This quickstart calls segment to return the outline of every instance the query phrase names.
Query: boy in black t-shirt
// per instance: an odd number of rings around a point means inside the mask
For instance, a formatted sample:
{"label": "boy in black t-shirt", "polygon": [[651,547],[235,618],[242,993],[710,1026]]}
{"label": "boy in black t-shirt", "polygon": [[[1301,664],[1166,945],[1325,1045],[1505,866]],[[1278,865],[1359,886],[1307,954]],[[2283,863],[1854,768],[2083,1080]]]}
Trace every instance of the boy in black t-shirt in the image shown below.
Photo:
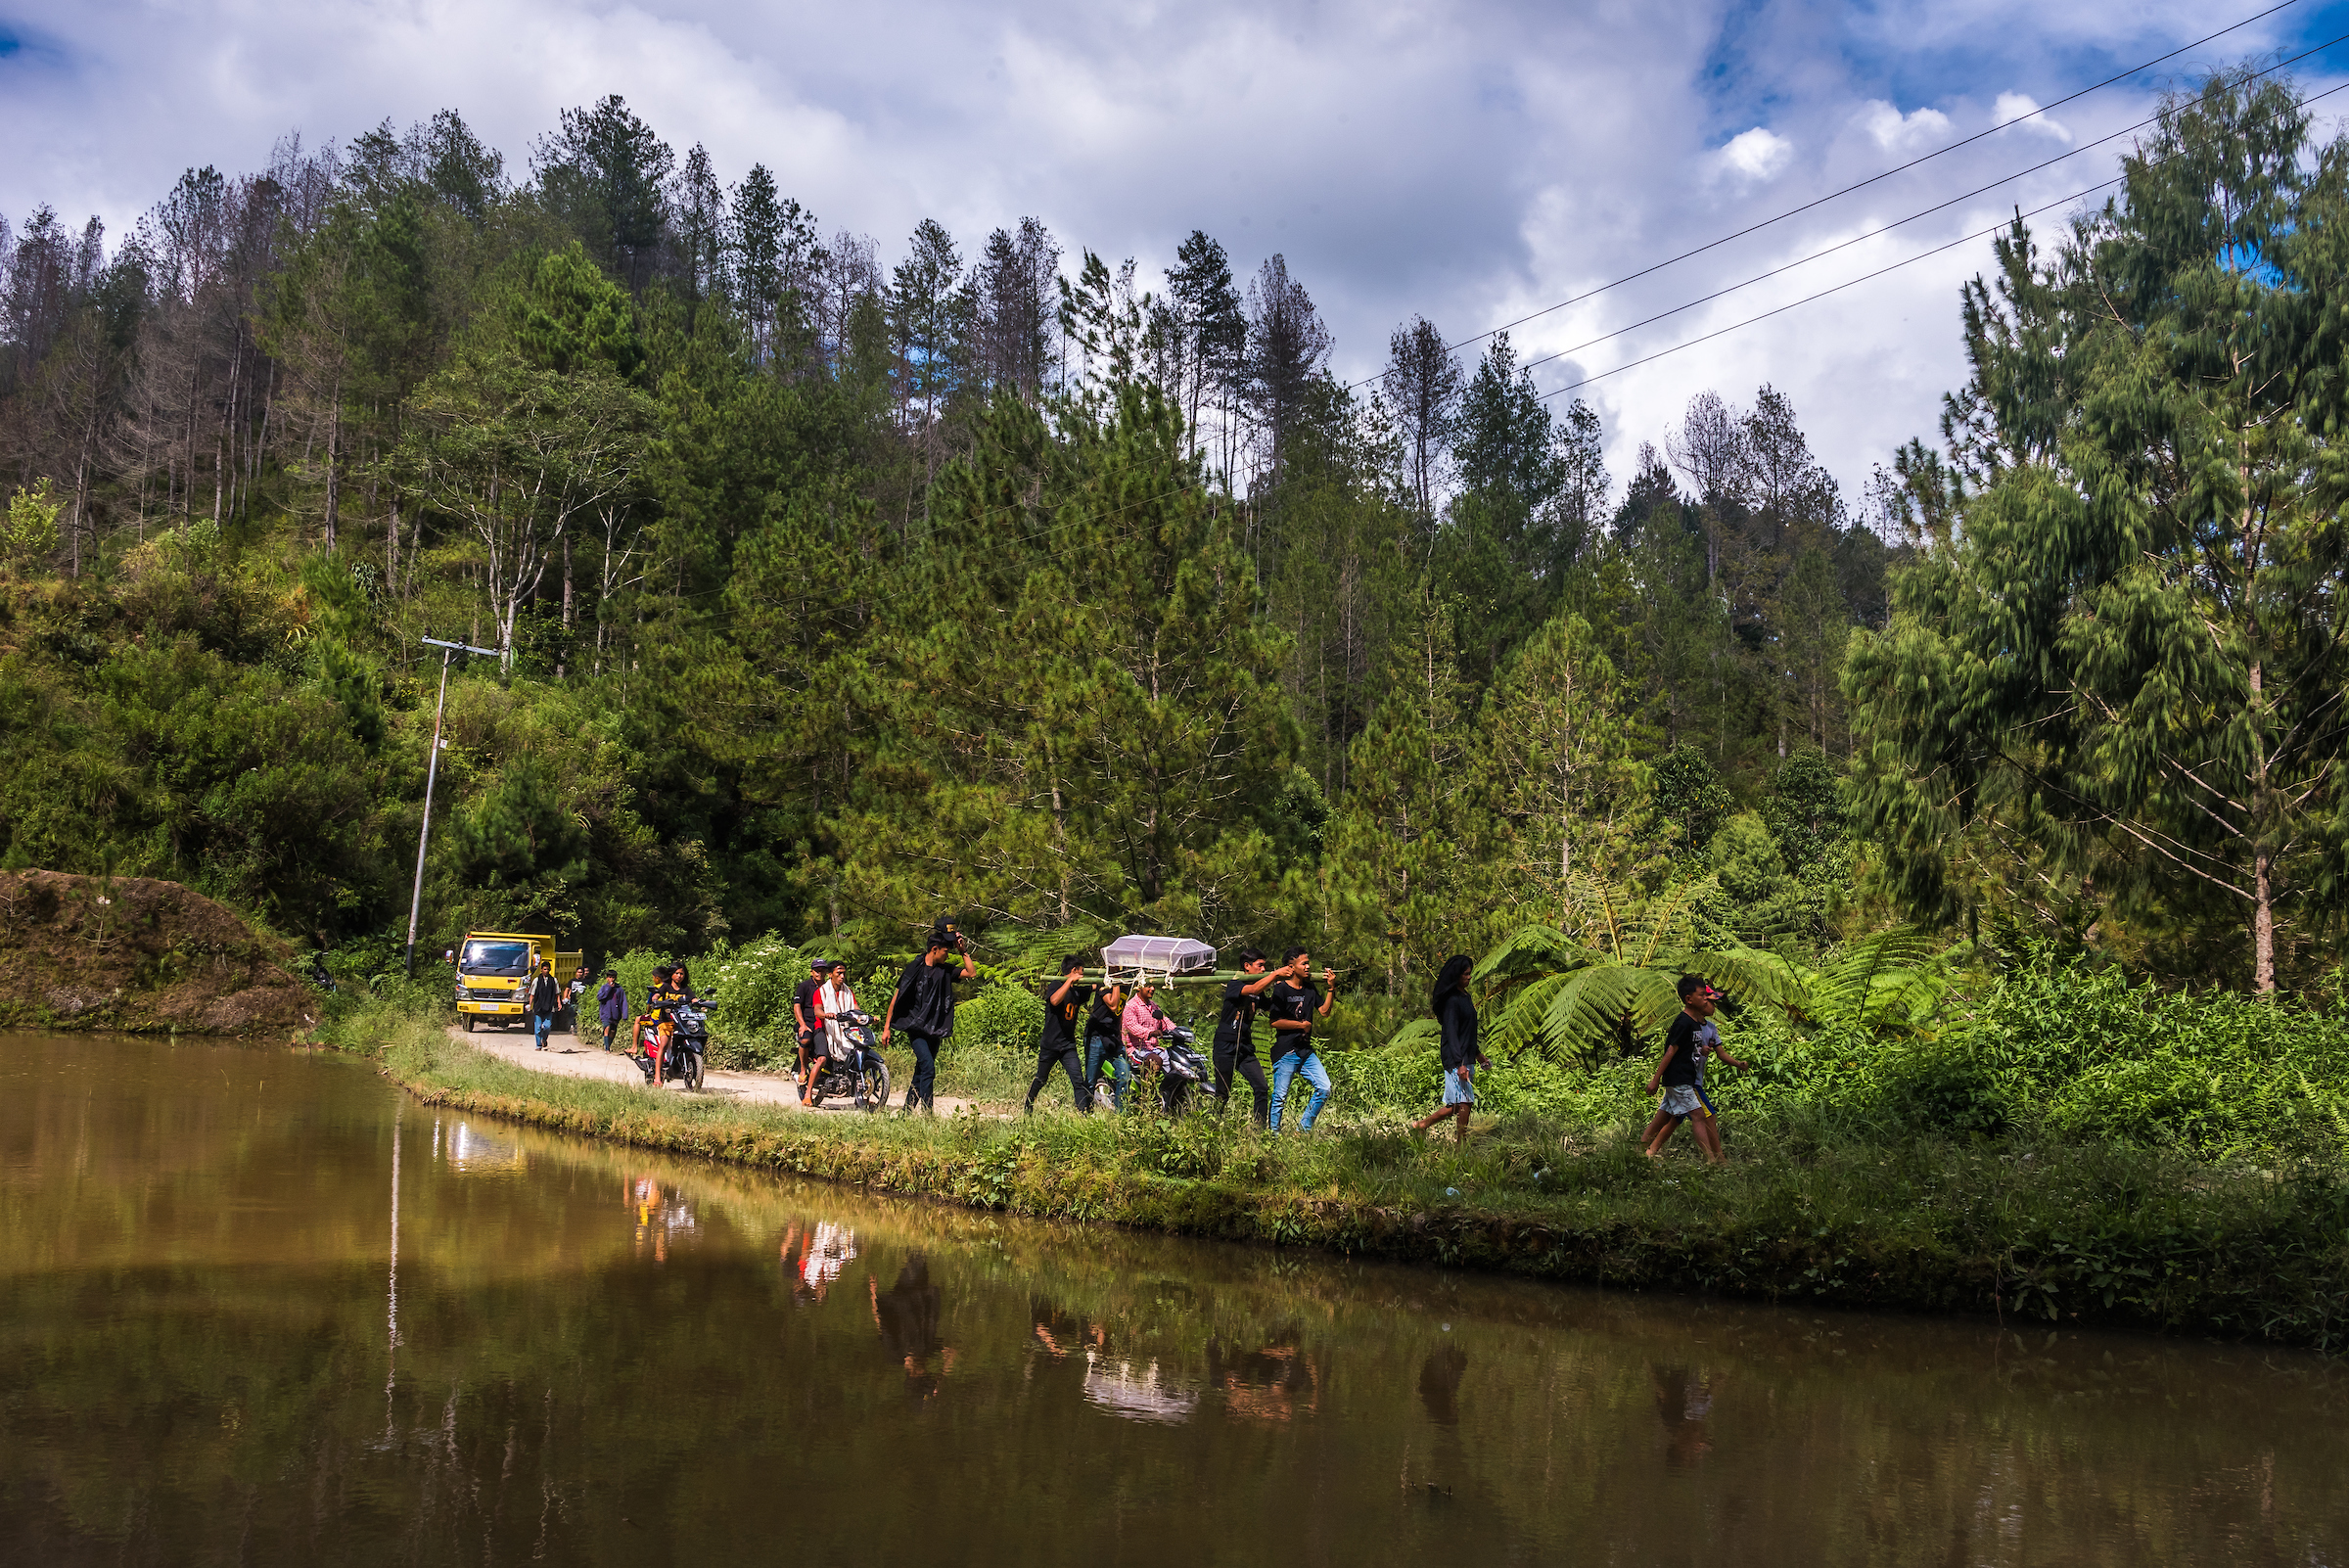
{"label": "boy in black t-shirt", "polygon": [[1664,1090],[1662,1102],[1641,1137],[1645,1153],[1656,1158],[1682,1121],[1692,1121],[1701,1153],[1714,1164],[1726,1164],[1718,1124],[1704,1089],[1704,1064],[1708,1054],[1740,1069],[1747,1064],[1730,1056],[1721,1044],[1718,1031],[1710,1020],[1717,1008],[1720,993],[1698,976],[1686,975],[1677,985],[1682,1007],[1668,1029],[1664,1051],[1647,1091]]}
{"label": "boy in black t-shirt", "polygon": [[1279,978],[1279,973],[1268,972],[1267,956],[1253,947],[1244,949],[1240,959],[1241,976],[1225,984],[1221,1008],[1212,1045],[1216,1091],[1220,1104],[1227,1106],[1235,1071],[1250,1084],[1254,1099],[1254,1117],[1259,1126],[1267,1122],[1269,1095],[1264,1069],[1258,1057],[1253,1032],[1254,1018],[1262,997]]}
{"label": "boy in black t-shirt", "polygon": [[1297,1124],[1299,1130],[1309,1130],[1331,1092],[1331,1080],[1313,1048],[1312,1034],[1315,1020],[1328,1015],[1334,994],[1334,970],[1324,969],[1321,979],[1333,991],[1325,992],[1312,983],[1309,951],[1300,945],[1289,949],[1268,997],[1267,1011],[1273,1032],[1275,1057],[1270,1089],[1269,1128],[1276,1133],[1292,1078],[1303,1074],[1313,1092]]}
{"label": "boy in black t-shirt", "polygon": [[1084,954],[1075,952],[1063,960],[1063,976],[1056,987],[1047,981],[1045,988],[1045,1022],[1037,1043],[1037,1065],[1026,1098],[1025,1112],[1033,1115],[1037,1097],[1056,1066],[1065,1072],[1071,1084],[1078,1112],[1089,1112],[1092,1101],[1076,1037],[1094,995],[1093,988],[1082,985]]}

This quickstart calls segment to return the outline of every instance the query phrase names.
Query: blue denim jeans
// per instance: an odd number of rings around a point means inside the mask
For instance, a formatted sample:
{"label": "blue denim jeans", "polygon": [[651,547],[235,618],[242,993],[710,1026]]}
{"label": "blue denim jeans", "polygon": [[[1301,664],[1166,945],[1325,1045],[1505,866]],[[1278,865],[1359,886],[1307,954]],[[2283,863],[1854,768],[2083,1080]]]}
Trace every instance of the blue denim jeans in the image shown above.
{"label": "blue denim jeans", "polygon": [[906,1030],[904,1038],[916,1060],[904,1103],[908,1111],[918,1105],[927,1110],[934,1110],[933,1095],[936,1068],[936,1058],[941,1038]]}
{"label": "blue denim jeans", "polygon": [[1310,1130],[1331,1091],[1332,1083],[1317,1054],[1309,1048],[1302,1053],[1293,1051],[1283,1055],[1272,1065],[1269,1129],[1277,1133],[1280,1128],[1283,1106],[1293,1078],[1301,1073],[1313,1091],[1296,1126],[1301,1130]]}
{"label": "blue denim jeans", "polygon": [[531,1021],[535,1045],[539,1048],[546,1048],[551,1028],[554,1020],[551,1014],[532,1014]]}
{"label": "blue denim jeans", "polygon": [[1113,1106],[1122,1110],[1124,1091],[1131,1083],[1131,1072],[1121,1045],[1106,1037],[1096,1035],[1087,1038],[1085,1056],[1085,1082],[1088,1088],[1100,1080],[1103,1068],[1107,1066],[1110,1082],[1108,1093]]}

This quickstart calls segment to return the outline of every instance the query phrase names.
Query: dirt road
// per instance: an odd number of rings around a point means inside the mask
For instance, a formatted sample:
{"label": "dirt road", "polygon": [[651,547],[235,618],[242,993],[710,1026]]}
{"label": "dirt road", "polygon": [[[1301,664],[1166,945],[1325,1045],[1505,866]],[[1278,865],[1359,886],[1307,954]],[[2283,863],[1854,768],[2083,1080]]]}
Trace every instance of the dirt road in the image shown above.
{"label": "dirt road", "polygon": [[[471,1034],[451,1025],[449,1035],[519,1068],[557,1075],[643,1085],[643,1075],[633,1059],[616,1050],[607,1054],[599,1043],[583,1044],[574,1034],[552,1033],[547,1051],[537,1051],[529,1031],[486,1029]],[[781,1076],[709,1069],[700,1093],[799,1109],[798,1084]],[[972,1107],[969,1101],[939,1094],[935,1103],[939,1116],[952,1116]],[[832,1102],[809,1114],[857,1115],[847,1102]],[[893,1106],[902,1106],[905,1086],[899,1083],[893,1088]],[[661,1092],[692,1092],[668,1086]]]}

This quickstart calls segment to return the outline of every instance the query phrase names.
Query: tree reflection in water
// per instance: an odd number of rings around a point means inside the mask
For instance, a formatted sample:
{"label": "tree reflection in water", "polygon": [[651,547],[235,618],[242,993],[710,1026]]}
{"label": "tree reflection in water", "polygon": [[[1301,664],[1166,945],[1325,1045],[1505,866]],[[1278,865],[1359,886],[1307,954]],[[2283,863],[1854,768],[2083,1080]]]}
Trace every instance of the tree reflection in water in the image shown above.
{"label": "tree reflection in water", "polygon": [[[730,1562],[787,1551],[813,1560],[1188,1568],[1193,1564],[1712,1560],[1790,1567],[2349,1561],[2349,1441],[2335,1417],[2349,1368],[2277,1352],[1998,1326],[1622,1294],[1028,1222],[414,1110],[361,1064],[210,1045],[87,1038],[0,1060],[0,1557],[30,1562]],[[813,1442],[838,1474],[933,1477],[947,1505],[810,1508],[798,1485]]]}

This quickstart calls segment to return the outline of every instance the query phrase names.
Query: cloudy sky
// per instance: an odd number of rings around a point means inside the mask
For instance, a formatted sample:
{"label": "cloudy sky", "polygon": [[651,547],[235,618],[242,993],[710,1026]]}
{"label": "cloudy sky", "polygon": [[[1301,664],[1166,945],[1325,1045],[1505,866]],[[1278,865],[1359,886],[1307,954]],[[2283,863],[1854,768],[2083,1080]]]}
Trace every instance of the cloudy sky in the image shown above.
{"label": "cloudy sky", "polygon": [[[680,151],[701,141],[728,182],[761,160],[825,226],[873,234],[890,260],[919,218],[938,217],[972,251],[990,227],[1039,215],[1068,247],[1137,258],[1150,282],[1194,226],[1221,238],[1243,272],[1279,251],[1334,327],[1341,376],[1375,372],[1396,324],[1423,312],[1454,342],[1568,299],[2058,99],[2259,12],[2273,0],[2049,4],[2044,0],[1884,0],[1876,5],[1677,0],[1574,5],[1012,0],[997,6],[881,0],[852,6],[682,0],[602,5],[544,0],[78,0],[68,6],[0,0],[0,213],[16,221],[41,201],[122,231],[189,165],[254,169],[288,130],[316,143],[454,107],[519,169],[560,110],[617,91]],[[1603,417],[1618,482],[1699,390],[1746,403],[1765,381],[1784,392],[1848,491],[1909,435],[1931,435],[1940,394],[1959,378],[1956,290],[1989,260],[1986,238],[1618,375],[1603,373],[2098,184],[2127,141],[2084,145],[2145,117],[2159,93],[2218,65],[2293,55],[2349,30],[2349,0],[2301,0],[2119,84],[1517,329],[1517,343],[1546,390],[1575,382]],[[1591,340],[2075,150],[2077,155],[1762,283],[1599,345]],[[2310,92],[2349,80],[2347,43],[2290,69]]]}

